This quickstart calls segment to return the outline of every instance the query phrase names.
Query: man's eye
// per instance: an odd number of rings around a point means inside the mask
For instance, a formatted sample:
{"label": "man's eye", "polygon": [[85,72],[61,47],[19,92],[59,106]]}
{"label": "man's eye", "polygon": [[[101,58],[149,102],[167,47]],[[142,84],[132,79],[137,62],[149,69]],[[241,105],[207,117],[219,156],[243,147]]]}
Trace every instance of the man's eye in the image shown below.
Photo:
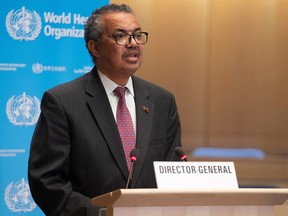
{"label": "man's eye", "polygon": [[142,35],[141,33],[136,33],[134,37],[137,39],[141,39]]}
{"label": "man's eye", "polygon": [[124,38],[126,36],[123,34],[115,34],[114,37],[118,40],[120,40]]}

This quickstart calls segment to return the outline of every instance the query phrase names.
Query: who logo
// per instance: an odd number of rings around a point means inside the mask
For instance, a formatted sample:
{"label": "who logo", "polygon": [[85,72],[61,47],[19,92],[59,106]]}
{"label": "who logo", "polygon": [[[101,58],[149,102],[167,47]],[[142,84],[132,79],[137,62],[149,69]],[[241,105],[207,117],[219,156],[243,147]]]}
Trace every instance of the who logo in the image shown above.
{"label": "who logo", "polygon": [[24,92],[22,95],[16,96],[18,97],[13,96],[9,99],[6,105],[6,113],[9,120],[13,125],[18,126],[24,126],[22,125],[28,126],[32,126],[36,124],[38,120],[41,111],[40,110],[40,101],[36,96],[32,97],[28,95]]}
{"label": "who logo", "polygon": [[12,10],[7,14],[6,19],[6,27],[7,31],[11,37],[15,40],[19,40],[32,41],[36,39],[39,35],[41,31],[42,25],[41,19],[39,15],[39,14],[34,11],[32,12],[28,10],[23,6],[22,9],[16,10],[17,11]]}
{"label": "who logo", "polygon": [[10,211],[19,213],[24,212],[22,213],[30,212],[34,211],[34,210],[37,206],[33,199],[31,195],[30,189],[27,181],[25,181],[23,177],[22,180],[17,182],[11,182],[6,188],[4,198],[5,202],[7,206]]}

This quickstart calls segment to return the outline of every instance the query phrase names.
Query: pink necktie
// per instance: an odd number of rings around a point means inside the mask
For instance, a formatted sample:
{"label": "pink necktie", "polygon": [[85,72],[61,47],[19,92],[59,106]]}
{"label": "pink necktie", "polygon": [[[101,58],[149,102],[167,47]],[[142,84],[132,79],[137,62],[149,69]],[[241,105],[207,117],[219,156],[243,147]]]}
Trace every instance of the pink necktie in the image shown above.
{"label": "pink necktie", "polygon": [[119,97],[119,99],[117,109],[116,117],[118,129],[121,139],[125,155],[128,168],[130,171],[130,153],[133,148],[135,148],[136,141],[135,136],[132,120],[130,113],[126,105],[125,94],[127,88],[123,87],[116,87],[114,91]]}

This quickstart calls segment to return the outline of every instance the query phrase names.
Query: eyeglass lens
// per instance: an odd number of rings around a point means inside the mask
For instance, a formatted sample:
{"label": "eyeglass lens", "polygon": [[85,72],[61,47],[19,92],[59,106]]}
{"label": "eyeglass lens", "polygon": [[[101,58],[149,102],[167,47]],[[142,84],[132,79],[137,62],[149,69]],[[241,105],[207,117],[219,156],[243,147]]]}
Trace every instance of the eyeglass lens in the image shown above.
{"label": "eyeglass lens", "polygon": [[131,35],[129,34],[123,34],[113,35],[117,44],[120,45],[126,45],[130,44],[132,39],[130,38],[134,37],[133,38],[137,44],[143,44],[147,43],[148,35],[147,33],[143,32],[139,32]]}

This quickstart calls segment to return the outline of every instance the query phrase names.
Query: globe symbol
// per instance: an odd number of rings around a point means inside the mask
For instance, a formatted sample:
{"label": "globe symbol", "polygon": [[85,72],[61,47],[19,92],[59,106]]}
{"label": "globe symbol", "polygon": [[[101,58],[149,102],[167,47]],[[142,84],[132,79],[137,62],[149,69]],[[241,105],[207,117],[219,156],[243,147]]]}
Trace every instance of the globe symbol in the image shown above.
{"label": "globe symbol", "polygon": [[27,181],[25,181],[23,177],[22,180],[15,183],[15,185],[12,181],[7,187],[5,191],[5,201],[8,208],[13,212],[17,212],[19,213],[24,212],[24,213],[28,212],[32,212],[36,207],[37,206],[33,199],[31,195],[29,186]]}
{"label": "globe symbol", "polygon": [[13,29],[14,29],[17,36],[31,36],[33,32],[36,28],[37,24],[33,18],[33,14],[29,11],[24,8],[21,9],[23,10],[20,10],[16,11],[14,16],[12,18],[11,22]]}
{"label": "globe symbol", "polygon": [[14,96],[9,99],[6,106],[6,112],[7,116],[11,123],[17,126],[18,126],[27,125],[25,126],[34,125],[37,121],[38,120],[40,113],[40,103],[39,99],[34,96],[34,98],[31,97],[24,92],[22,95],[16,97]]}
{"label": "globe symbol", "polygon": [[33,99],[29,96],[24,93],[23,96],[17,97],[16,98],[14,105],[14,114],[18,121],[26,121],[30,120],[35,112],[35,108],[34,106]]}
{"label": "globe symbol", "polygon": [[18,40],[34,40],[40,33],[42,27],[41,20],[40,16],[34,11],[32,12],[22,7],[22,9],[20,9],[14,12],[14,10],[10,11],[6,17],[6,27],[8,32],[13,39]]}

